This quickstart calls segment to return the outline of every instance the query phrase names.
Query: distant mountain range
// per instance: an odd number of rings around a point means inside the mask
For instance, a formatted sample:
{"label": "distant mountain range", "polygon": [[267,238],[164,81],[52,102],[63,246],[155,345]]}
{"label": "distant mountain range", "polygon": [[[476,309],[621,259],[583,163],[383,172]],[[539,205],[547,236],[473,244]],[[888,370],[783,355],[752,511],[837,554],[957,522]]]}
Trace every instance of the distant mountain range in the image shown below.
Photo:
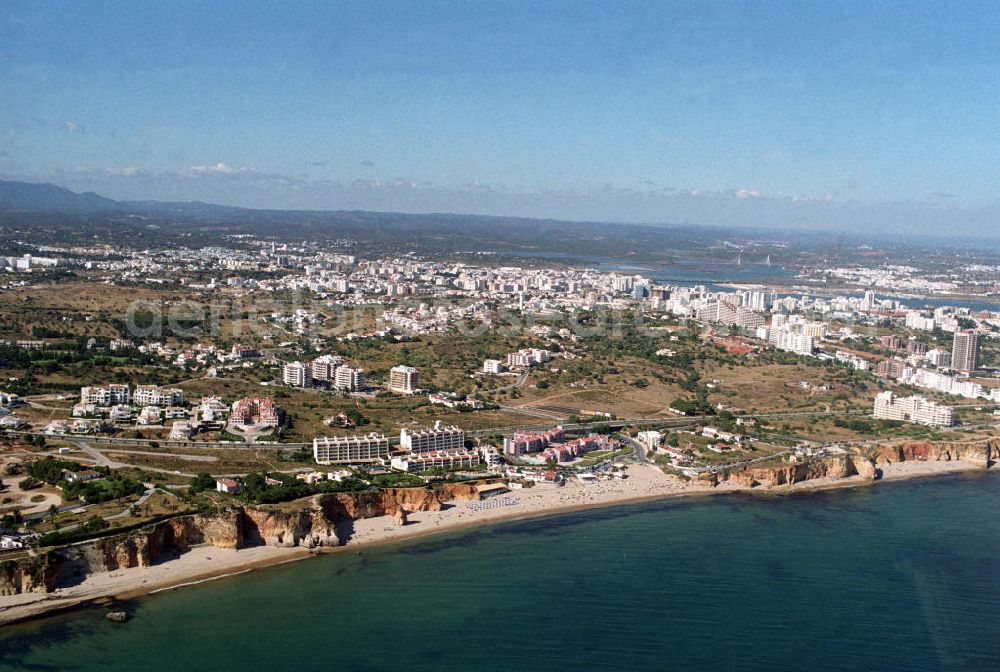
{"label": "distant mountain range", "polygon": [[116,210],[120,207],[118,202],[91,192],[77,193],[65,188],[46,183],[41,184],[13,181],[0,181],[0,211],[45,212],[90,212]]}
{"label": "distant mountain range", "polygon": [[[87,220],[88,224],[108,227],[113,223],[134,232],[138,226],[170,226],[170,230],[202,226],[236,233],[318,235],[352,237],[362,231],[369,241],[391,244],[407,242],[436,250],[483,250],[517,249],[531,253],[549,249],[564,253],[658,259],[683,250],[688,254],[699,253],[727,237],[776,241],[795,240],[797,245],[819,246],[856,244],[861,240],[883,244],[900,244],[898,233],[869,230],[859,235],[857,231],[810,227],[779,229],[761,226],[707,226],[695,224],[633,224],[451,213],[412,213],[354,210],[290,210],[245,208],[200,202],[119,201],[91,192],[80,193],[54,184],[0,180],[0,216],[9,221],[24,220],[51,226]],[[949,234],[911,232],[906,241],[917,244],[954,245],[963,227],[956,223]],[[972,235],[984,249],[998,250],[995,233],[989,236]]]}
{"label": "distant mountain range", "polygon": [[119,201],[101,196],[92,192],[79,193],[50,183],[34,183],[0,180],[0,213],[55,213],[76,214],[130,212],[155,212],[183,214],[237,212],[242,208],[197,202],[123,201]]}

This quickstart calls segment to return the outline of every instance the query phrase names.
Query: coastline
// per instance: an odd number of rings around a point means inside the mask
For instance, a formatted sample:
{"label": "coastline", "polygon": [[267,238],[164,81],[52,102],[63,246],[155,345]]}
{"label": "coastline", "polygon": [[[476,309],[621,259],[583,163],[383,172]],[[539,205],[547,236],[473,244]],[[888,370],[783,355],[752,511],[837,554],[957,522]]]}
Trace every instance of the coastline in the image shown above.
{"label": "coastline", "polygon": [[788,486],[751,488],[724,483],[714,487],[690,483],[664,474],[651,464],[630,467],[628,480],[602,482],[595,485],[568,484],[560,487],[542,485],[511,493],[518,504],[480,510],[471,510],[465,501],[452,502],[442,510],[410,513],[406,526],[401,526],[388,516],[356,520],[352,537],[342,546],[317,550],[268,546],[226,549],[203,545],[194,547],[175,558],[147,567],[136,567],[92,574],[77,585],[58,589],[51,593],[29,593],[0,597],[0,626],[26,621],[93,605],[131,600],[151,594],[188,587],[320,555],[359,551],[366,548],[495,524],[668,499],[743,493],[754,495],[781,496],[871,485],[967,472],[985,472],[983,467],[960,461],[905,461],[880,466],[883,477],[875,481],[858,476],[841,479],[820,478]]}

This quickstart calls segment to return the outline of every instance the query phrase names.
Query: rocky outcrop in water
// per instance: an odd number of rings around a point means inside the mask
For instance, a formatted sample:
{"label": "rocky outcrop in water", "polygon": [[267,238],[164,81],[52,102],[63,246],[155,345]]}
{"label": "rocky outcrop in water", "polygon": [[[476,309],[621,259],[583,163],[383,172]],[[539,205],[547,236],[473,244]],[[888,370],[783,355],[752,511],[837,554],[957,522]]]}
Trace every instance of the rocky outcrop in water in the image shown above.
{"label": "rocky outcrop in water", "polygon": [[127,622],[128,618],[128,613],[122,610],[112,611],[106,613],[105,616],[106,619],[112,622],[121,624]]}

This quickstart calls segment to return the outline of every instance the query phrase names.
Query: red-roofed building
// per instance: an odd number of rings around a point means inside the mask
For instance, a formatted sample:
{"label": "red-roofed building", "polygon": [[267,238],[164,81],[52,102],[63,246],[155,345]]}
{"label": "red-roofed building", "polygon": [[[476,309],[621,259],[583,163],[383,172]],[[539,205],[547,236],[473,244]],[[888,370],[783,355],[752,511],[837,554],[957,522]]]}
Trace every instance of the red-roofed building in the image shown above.
{"label": "red-roofed building", "polygon": [[516,456],[542,451],[551,444],[565,442],[565,431],[560,425],[543,432],[532,433],[528,432],[519,432],[509,437],[504,439],[504,454]]}
{"label": "red-roofed building", "polygon": [[242,490],[242,486],[237,481],[230,479],[224,479],[226,478],[216,480],[216,487],[217,491],[229,494],[239,494]]}
{"label": "red-roofed building", "polygon": [[231,424],[235,425],[275,427],[280,424],[281,411],[271,399],[254,397],[241,399],[234,403],[232,407],[232,412],[229,419]]}

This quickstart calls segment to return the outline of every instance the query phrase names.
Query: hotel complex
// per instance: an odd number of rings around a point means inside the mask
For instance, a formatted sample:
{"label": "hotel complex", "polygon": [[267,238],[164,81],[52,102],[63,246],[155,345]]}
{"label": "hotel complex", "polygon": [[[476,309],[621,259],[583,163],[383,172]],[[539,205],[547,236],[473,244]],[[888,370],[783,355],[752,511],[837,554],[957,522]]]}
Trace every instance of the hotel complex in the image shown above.
{"label": "hotel complex", "polygon": [[163,388],[153,385],[137,386],[133,394],[133,403],[138,406],[179,406],[184,404],[184,395],[183,390],[176,388]]}
{"label": "hotel complex", "polygon": [[476,466],[481,462],[479,452],[462,450],[457,452],[442,451],[425,453],[416,453],[392,458],[391,463],[392,468],[408,472],[420,472],[441,469],[449,470],[461,468],[468,468]]}
{"label": "hotel complex", "polygon": [[241,399],[234,402],[229,420],[231,425],[274,427],[279,426],[281,412],[271,399],[254,397]]}
{"label": "hotel complex", "polygon": [[896,397],[892,391],[884,391],[876,396],[874,406],[874,418],[908,422],[934,427],[947,427],[953,425],[953,411],[951,407],[941,405],[918,395],[902,398]]}
{"label": "hotel complex", "polygon": [[465,431],[456,426],[446,426],[438,420],[432,428],[413,430],[406,428],[402,429],[400,435],[400,444],[402,449],[414,453],[445,451],[455,452],[464,450],[465,444]]}
{"label": "hotel complex", "polygon": [[315,461],[320,465],[343,464],[351,464],[377,461],[388,458],[390,450],[390,442],[386,436],[376,433],[372,433],[365,435],[361,435],[337,437],[318,437],[313,440],[313,453]]}

